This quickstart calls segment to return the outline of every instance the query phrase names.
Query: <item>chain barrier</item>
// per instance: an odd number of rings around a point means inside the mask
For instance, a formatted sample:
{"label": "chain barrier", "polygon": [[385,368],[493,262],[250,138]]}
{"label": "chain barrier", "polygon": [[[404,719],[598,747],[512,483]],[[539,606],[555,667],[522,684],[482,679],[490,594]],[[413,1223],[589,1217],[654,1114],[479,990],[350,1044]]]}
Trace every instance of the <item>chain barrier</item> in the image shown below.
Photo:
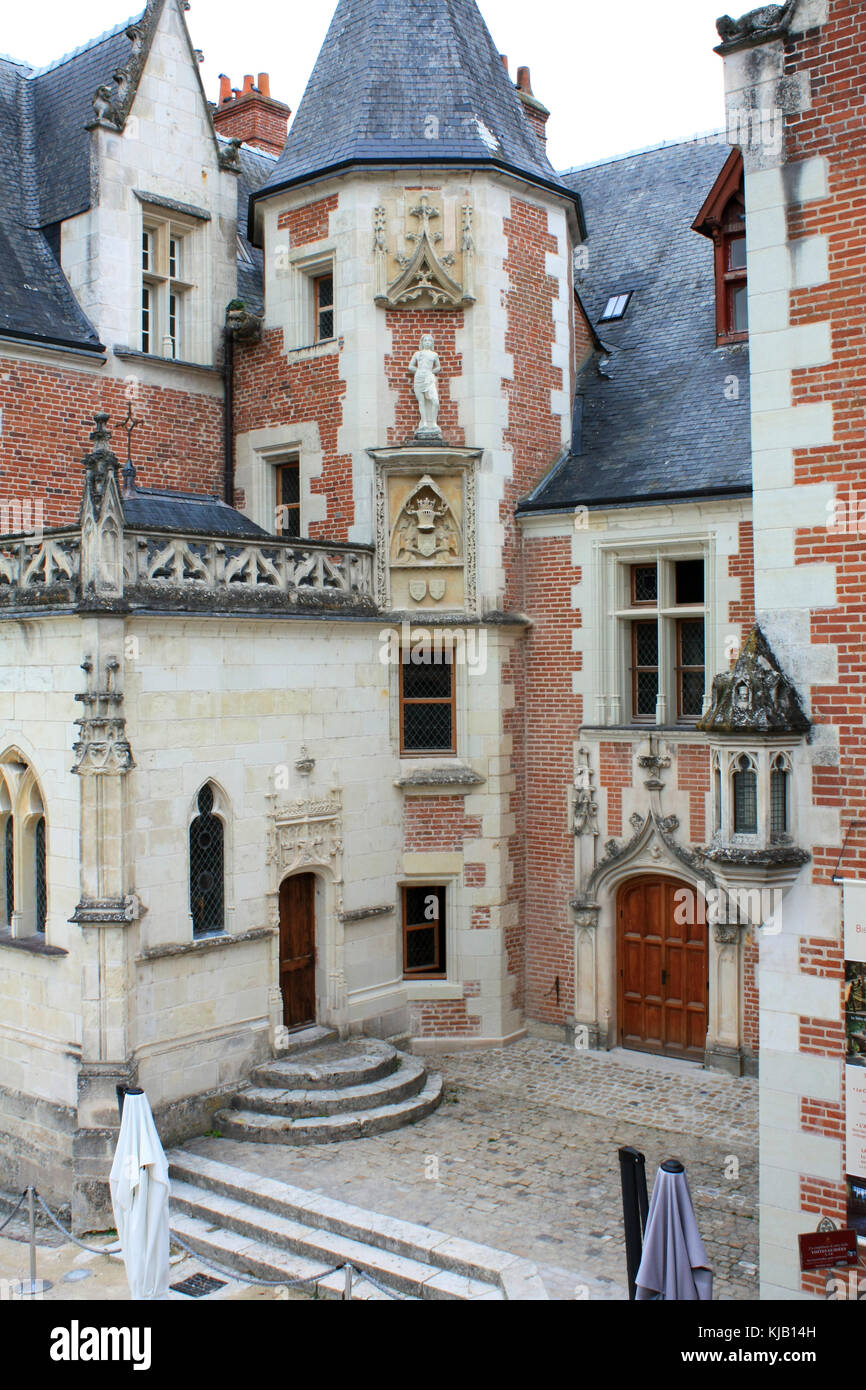
{"label": "chain barrier", "polygon": [[[231,1279],[255,1286],[289,1289],[319,1283],[333,1274],[344,1272],[347,1276],[347,1286],[350,1290],[353,1276],[368,1284],[392,1300],[399,1300],[401,1295],[383,1285],[367,1272],[360,1271],[350,1264],[335,1266],[316,1275],[292,1279],[275,1280],[247,1275],[239,1271],[228,1269],[205,1257],[172,1231],[169,1236],[171,1241],[206,1267]],[[52,1223],[61,1234],[80,1248],[90,1253],[101,1255],[112,1255],[118,1253],[119,1247],[116,1241],[104,1247],[94,1247],[86,1244],[64,1228],[38,1192],[34,1189],[35,1198]],[[27,1189],[22,1194],[16,1207],[0,1228],[4,1229],[17,1213],[27,1196]],[[21,1240],[26,1238],[12,1237]]]}
{"label": "chain barrier", "polygon": [[82,1249],[91,1253],[103,1255],[111,1255],[119,1252],[119,1244],[115,1242],[103,1247],[94,1247],[86,1245],[70,1232],[65,1229],[50,1210],[39,1193],[35,1190],[34,1194],[38,1202],[53,1224],[64,1236]]}
{"label": "chain barrier", "polygon": [[[27,1196],[26,1188],[22,1193],[17,1204],[11,1213],[0,1226],[0,1233],[6,1228],[14,1218],[21,1207]],[[8,1238],[20,1240],[24,1238],[21,1237],[11,1236]]]}

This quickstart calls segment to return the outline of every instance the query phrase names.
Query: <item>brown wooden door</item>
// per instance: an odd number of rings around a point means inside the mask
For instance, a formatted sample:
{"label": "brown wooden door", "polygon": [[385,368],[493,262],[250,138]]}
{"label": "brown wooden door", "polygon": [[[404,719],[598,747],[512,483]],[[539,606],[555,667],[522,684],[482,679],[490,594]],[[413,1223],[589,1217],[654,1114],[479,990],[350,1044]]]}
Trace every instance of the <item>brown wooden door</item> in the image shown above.
{"label": "brown wooden door", "polygon": [[682,897],[676,902],[676,891],[686,889],[690,895],[685,907],[696,902],[690,886],[668,878],[646,877],[624,884],[618,895],[619,1036],[623,1047],[692,1060],[704,1060],[708,1013],[707,926],[697,921],[680,924],[674,915],[698,917],[698,912],[685,910]]}
{"label": "brown wooden door", "polygon": [[302,874],[285,880],[280,886],[280,982],[283,999],[285,1027],[291,1029],[315,1022],[315,874]]}

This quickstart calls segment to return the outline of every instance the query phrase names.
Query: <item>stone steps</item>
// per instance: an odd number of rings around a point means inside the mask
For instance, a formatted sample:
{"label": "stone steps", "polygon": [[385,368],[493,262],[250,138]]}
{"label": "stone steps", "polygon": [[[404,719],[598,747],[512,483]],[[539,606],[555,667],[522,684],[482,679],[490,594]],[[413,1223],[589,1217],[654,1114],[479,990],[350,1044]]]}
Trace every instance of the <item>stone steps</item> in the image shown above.
{"label": "stone steps", "polygon": [[370,1137],[421,1120],[433,1112],[441,1102],[443,1094],[442,1078],[436,1075],[425,1074],[423,1087],[404,1099],[364,1109],[322,1114],[315,1114],[294,1118],[284,1113],[266,1113],[245,1107],[245,1092],[241,1091],[235,1096],[230,1109],[222,1109],[215,1114],[213,1123],[218,1132],[225,1138],[251,1142],[307,1145]]}
{"label": "stone steps", "polygon": [[393,1046],[381,1041],[366,1041],[362,1043],[331,1043],[327,1045],[312,1045],[300,1053],[258,1066],[250,1076],[254,1084],[261,1087],[274,1087],[304,1091],[327,1090],[364,1084],[386,1077],[398,1067],[401,1056]]}
{"label": "stone steps", "polygon": [[[416,1058],[394,1054],[395,1067],[386,1074],[358,1084],[349,1084],[336,1089],[279,1089],[276,1084],[276,1067],[266,1084],[252,1086],[239,1092],[232,1101],[232,1108],[292,1118],[327,1116],[344,1112],[361,1111],[397,1104],[414,1096],[423,1089],[427,1076],[425,1065]],[[258,1068],[257,1081],[265,1069]]]}
{"label": "stone steps", "polygon": [[534,1266],[514,1256],[425,1227],[387,1217],[183,1150],[169,1153],[172,1183],[171,1228],[201,1255],[226,1268],[265,1279],[301,1279],[308,1292],[319,1291],[324,1297],[343,1298],[345,1273],[326,1274],[336,1266],[351,1264],[361,1277],[353,1288],[353,1299],[387,1297],[365,1281],[365,1274],[402,1298],[461,1300],[543,1299],[547,1296]]}

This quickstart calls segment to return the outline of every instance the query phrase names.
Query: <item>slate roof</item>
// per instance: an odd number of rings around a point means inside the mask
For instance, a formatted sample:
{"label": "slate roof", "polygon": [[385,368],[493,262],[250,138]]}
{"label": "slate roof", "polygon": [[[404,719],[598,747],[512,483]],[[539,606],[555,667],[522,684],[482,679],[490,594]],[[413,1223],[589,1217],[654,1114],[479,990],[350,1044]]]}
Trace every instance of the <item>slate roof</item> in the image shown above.
{"label": "slate roof", "polygon": [[[576,284],[590,320],[609,353],[608,363],[596,352],[577,379],[573,449],[520,505],[518,512],[653,500],[717,493],[747,494],[751,489],[748,345],[716,348],[713,244],[690,228],[730,152],[728,145],[696,141],[655,149],[567,173],[565,179],[583,198],[588,234],[588,268]],[[629,291],[634,294],[622,322],[601,325],[598,321],[611,295]],[[725,399],[725,380],[734,374],[739,380],[739,400]]]}
{"label": "slate roof", "polygon": [[28,80],[30,111],[28,115],[33,131],[33,152],[39,225],[44,226],[78,215],[91,206],[90,133],[86,127],[94,118],[92,99],[99,85],[112,85],[112,73],[129,59],[133,47],[124,30],[141,18],[139,14],[48,67],[32,74]]}
{"label": "slate roof", "polygon": [[257,196],[353,164],[457,163],[473,167],[502,166],[531,181],[570,192],[552,166],[524,114],[522,105],[474,0],[340,0],[274,173]]}
{"label": "slate roof", "polygon": [[276,160],[275,156],[243,144],[239,149],[240,175],[238,182],[238,234],[244,252],[238,256],[238,279],[237,296],[251,312],[262,314],[264,310],[264,255],[262,249],[253,245],[245,234],[247,226],[247,211],[251,195],[266,182],[273,173]]}
{"label": "slate roof", "polygon": [[255,539],[264,537],[273,540],[265,530],[215,496],[161,489],[139,488],[133,490],[122,497],[125,525],[132,528]]}
{"label": "slate roof", "polygon": [[80,308],[39,224],[32,165],[28,160],[28,132],[25,107],[30,94],[26,67],[0,58],[0,147],[4,152],[0,165],[0,334],[19,339],[45,341],[91,350],[102,350],[96,332]]}

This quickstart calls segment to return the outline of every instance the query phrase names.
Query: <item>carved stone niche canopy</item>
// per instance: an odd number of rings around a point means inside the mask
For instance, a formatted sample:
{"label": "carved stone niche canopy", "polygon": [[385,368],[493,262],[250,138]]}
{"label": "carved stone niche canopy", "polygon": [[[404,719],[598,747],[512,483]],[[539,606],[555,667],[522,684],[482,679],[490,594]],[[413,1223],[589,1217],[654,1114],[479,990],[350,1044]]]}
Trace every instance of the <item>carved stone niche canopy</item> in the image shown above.
{"label": "carved stone niche canopy", "polygon": [[376,264],[376,303],[385,308],[423,308],[445,310],[464,307],[474,303],[474,265],[473,208],[466,204],[457,211],[458,224],[451,238],[446,239],[444,210],[433,189],[422,194],[407,190],[405,196],[405,222],[401,238],[390,234],[404,221],[399,213],[384,205],[374,208],[374,252]]}
{"label": "carved stone niche canopy", "polygon": [[773,917],[775,907],[810,858],[797,844],[795,777],[797,762],[796,751],[810,727],[797,692],[781,668],[759,626],[753,628],[733,669],[714,678],[710,708],[698,723],[698,729],[709,735],[713,837],[705,854],[722,886],[747,904],[743,915],[756,926]]}
{"label": "carved stone niche canopy", "polygon": [[380,607],[405,612],[474,612],[476,608],[475,471],[482,451],[446,446],[414,445],[370,451],[376,465],[377,601]]}

